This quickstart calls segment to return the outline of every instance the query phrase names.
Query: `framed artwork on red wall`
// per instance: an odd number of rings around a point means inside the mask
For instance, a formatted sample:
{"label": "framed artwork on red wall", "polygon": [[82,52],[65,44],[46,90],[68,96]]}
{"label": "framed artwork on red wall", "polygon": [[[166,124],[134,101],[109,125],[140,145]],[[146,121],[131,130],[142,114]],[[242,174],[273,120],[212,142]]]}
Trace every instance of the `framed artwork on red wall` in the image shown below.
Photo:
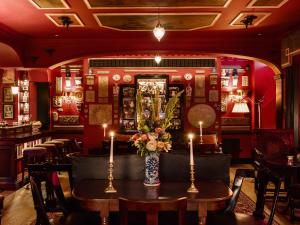
{"label": "framed artwork on red wall", "polygon": [[3,107],[3,119],[13,119],[14,117],[14,105],[12,104],[4,104]]}
{"label": "framed artwork on red wall", "polygon": [[12,92],[11,87],[4,87],[3,90],[3,102],[6,103],[13,103],[14,101],[13,95]]}

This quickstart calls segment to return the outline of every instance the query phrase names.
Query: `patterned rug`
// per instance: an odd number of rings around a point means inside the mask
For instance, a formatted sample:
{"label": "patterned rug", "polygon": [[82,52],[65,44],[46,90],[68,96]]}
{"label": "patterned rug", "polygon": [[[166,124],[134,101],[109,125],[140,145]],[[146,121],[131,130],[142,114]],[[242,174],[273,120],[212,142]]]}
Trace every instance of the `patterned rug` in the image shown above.
{"label": "patterned rug", "polygon": [[[243,192],[241,190],[239,197],[235,210],[235,212],[242,213],[250,215],[252,215],[252,214],[255,209],[255,202],[251,199]],[[273,225],[280,225],[274,218],[273,223]],[[269,216],[266,212],[265,214],[265,221],[267,221],[269,217]]]}

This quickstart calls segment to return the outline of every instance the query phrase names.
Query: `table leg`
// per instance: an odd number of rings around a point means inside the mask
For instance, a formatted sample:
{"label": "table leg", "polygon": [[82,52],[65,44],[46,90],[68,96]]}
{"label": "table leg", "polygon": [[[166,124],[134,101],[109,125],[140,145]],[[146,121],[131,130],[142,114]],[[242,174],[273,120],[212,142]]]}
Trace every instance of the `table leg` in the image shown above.
{"label": "table leg", "polygon": [[198,207],[198,211],[199,225],[206,225],[207,211],[207,202],[199,202]]}
{"label": "table leg", "polygon": [[100,215],[101,223],[100,225],[109,225],[109,219],[108,221],[109,215],[109,203],[107,200],[106,202],[102,204],[100,211]]}

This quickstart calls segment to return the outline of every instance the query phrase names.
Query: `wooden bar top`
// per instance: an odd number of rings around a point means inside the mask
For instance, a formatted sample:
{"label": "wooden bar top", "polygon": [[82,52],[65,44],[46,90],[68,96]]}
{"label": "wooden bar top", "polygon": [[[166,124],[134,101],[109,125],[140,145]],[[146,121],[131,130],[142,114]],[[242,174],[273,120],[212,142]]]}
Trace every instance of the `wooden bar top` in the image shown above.
{"label": "wooden bar top", "polygon": [[54,132],[51,130],[45,130],[36,132],[18,133],[5,135],[1,135],[0,137],[0,141],[10,141],[12,140],[17,142],[20,141],[24,142],[25,141],[31,139],[38,139],[38,138],[47,136],[52,134]]}

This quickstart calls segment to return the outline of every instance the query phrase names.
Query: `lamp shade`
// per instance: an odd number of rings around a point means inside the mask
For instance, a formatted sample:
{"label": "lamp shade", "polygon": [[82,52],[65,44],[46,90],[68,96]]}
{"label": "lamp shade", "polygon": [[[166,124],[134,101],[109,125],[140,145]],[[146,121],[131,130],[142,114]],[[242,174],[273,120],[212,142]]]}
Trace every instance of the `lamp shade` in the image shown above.
{"label": "lamp shade", "polygon": [[11,85],[11,90],[13,95],[17,95],[19,92],[19,87],[16,85],[12,86]]}
{"label": "lamp shade", "polygon": [[161,62],[162,58],[160,55],[156,55],[154,59],[157,64],[159,64]]}
{"label": "lamp shade", "polygon": [[246,102],[236,102],[235,104],[234,102],[234,106],[232,112],[233,113],[249,113],[250,111],[248,106]]}
{"label": "lamp shade", "polygon": [[160,41],[163,37],[165,35],[165,31],[164,26],[163,28],[159,22],[153,30],[153,33],[157,40]]}

